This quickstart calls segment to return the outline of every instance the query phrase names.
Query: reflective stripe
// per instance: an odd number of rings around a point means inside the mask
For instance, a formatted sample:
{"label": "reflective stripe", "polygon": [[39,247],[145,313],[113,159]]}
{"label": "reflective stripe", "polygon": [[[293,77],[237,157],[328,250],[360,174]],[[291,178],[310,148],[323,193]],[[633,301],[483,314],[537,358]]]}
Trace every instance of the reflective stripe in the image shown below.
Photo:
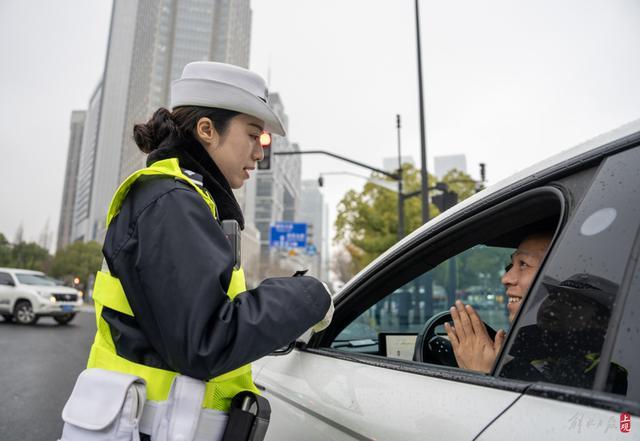
{"label": "reflective stripe", "polygon": [[95,281],[93,299],[104,306],[121,313],[133,317],[134,315],[126,297],[119,279],[114,277],[107,273],[102,271],[98,271],[96,277]]}

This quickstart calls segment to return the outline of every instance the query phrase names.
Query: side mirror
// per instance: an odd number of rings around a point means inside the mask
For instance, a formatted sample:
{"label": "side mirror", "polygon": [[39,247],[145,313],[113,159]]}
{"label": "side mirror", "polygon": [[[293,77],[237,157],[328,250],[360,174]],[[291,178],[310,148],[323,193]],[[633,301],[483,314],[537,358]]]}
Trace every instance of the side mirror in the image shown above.
{"label": "side mirror", "polygon": [[285,346],[274,351],[270,355],[275,356],[286,355],[290,353],[296,346],[305,346],[309,341],[313,333],[314,332],[310,329],[303,334],[294,341]]}
{"label": "side mirror", "polygon": [[296,342],[292,342],[285,346],[284,346],[274,351],[270,354],[268,355],[277,356],[286,355],[290,353],[295,348]]}

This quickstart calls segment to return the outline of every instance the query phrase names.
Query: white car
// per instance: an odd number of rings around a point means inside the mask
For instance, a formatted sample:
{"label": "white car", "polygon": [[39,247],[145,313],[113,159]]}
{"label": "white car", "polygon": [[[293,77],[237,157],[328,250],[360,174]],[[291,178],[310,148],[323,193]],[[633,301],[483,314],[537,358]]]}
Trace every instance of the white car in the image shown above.
{"label": "white car", "polygon": [[45,275],[43,272],[10,268],[0,268],[0,314],[8,321],[16,320],[19,324],[35,324],[41,316],[51,316],[58,324],[66,324],[70,322],[83,304],[82,293],[74,288],[64,286],[58,281]]}
{"label": "white car", "polygon": [[[391,248],[348,282],[334,298],[335,312],[330,328],[254,364],[255,381],[272,404],[271,422],[266,439],[273,441],[368,440],[401,441],[453,440],[640,440],[640,120],[551,158],[469,198],[434,219]],[[456,298],[483,302],[479,314],[491,329],[509,329],[506,342],[488,375],[458,368],[442,325],[451,319],[448,309]],[[500,279],[514,249],[526,235],[542,229],[551,230],[554,238],[512,325],[507,319],[506,298]],[[445,287],[446,300],[435,301],[435,286]]]}

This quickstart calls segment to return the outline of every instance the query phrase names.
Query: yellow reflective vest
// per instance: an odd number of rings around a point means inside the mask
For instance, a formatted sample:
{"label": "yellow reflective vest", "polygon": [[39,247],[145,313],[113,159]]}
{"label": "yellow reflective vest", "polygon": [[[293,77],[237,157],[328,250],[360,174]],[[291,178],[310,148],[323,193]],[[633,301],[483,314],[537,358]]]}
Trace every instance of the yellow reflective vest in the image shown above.
{"label": "yellow reflective vest", "polygon": [[[155,401],[165,401],[168,397],[172,381],[178,373],[135,363],[117,355],[108,323],[101,317],[103,306],[133,317],[133,313],[119,279],[110,275],[107,271],[99,271],[96,277],[93,296],[95,307],[97,330],[88,361],[88,368],[101,368],[139,376],[146,381],[147,399]],[[106,225],[108,226],[113,219],[117,215],[126,196],[131,187],[140,176],[162,175],[181,180],[193,187],[204,200],[211,210],[213,223],[218,217],[215,203],[207,191],[201,188],[183,173],[176,158],[172,158],[159,161],[146,168],[137,171],[130,176],[120,185],[113,198],[108,211]],[[251,365],[247,364],[239,368],[209,380],[206,384],[205,396],[202,407],[225,411],[229,410],[231,399],[238,393],[246,390],[259,393],[252,380]],[[246,291],[245,278],[241,268],[233,272],[227,292],[228,297],[232,299],[239,293]]]}

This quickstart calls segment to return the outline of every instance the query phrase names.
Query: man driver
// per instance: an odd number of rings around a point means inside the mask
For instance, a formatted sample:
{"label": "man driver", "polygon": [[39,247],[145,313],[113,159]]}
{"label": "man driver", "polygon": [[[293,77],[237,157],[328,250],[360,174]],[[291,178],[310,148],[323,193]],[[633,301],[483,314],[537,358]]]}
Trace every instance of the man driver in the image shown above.
{"label": "man driver", "polygon": [[[466,305],[459,300],[450,309],[454,325],[445,322],[445,328],[453,349],[458,366],[464,369],[489,373],[501,349],[507,333],[502,329],[498,330],[494,341],[490,338],[480,317],[471,305]],[[511,262],[507,267],[501,281],[505,287],[508,300],[507,306],[509,314],[509,322],[512,323],[534,279],[550,243],[552,238],[552,233],[548,232],[530,234],[520,243],[517,249],[511,256]]]}

